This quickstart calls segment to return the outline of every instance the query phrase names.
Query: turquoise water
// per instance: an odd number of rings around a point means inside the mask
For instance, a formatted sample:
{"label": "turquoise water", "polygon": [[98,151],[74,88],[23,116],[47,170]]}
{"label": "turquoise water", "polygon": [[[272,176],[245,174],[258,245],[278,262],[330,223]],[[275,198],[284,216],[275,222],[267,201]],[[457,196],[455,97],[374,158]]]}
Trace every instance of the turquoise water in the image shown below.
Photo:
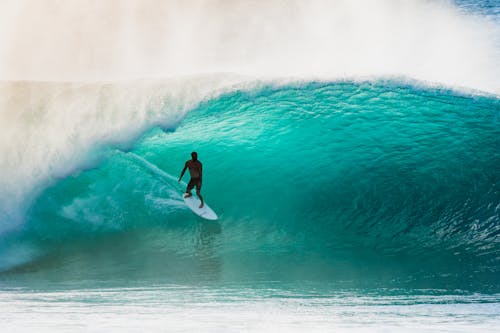
{"label": "turquoise water", "polygon": [[[250,5],[245,1],[189,3],[102,3],[91,8],[78,3],[58,4],[58,10],[33,3],[2,5],[0,65],[4,67],[0,89],[0,332],[114,331],[223,332],[493,332],[500,327],[500,132],[498,0],[416,1],[315,1],[288,3],[274,1]],[[202,220],[185,207],[177,179],[191,152],[196,150],[204,166],[203,198],[220,215],[217,222]]]}
{"label": "turquoise water", "polygon": [[[411,87],[393,82],[333,82],[273,86],[231,93],[201,103],[177,126],[170,128],[154,128],[135,141],[128,149],[105,148],[105,157],[92,167],[55,181],[42,192],[30,208],[23,228],[4,236],[4,250],[16,254],[28,253],[31,260],[7,268],[1,280],[54,282],[66,284],[134,286],[152,283],[260,283],[280,281],[284,283],[312,282],[348,288],[428,288],[490,293],[499,293],[499,245],[500,103],[496,98],[463,95],[444,90]],[[221,216],[217,222],[205,221],[192,214],[183,204],[181,196],[182,187],[175,181],[192,150],[197,150],[204,167],[203,193],[207,202]]]}

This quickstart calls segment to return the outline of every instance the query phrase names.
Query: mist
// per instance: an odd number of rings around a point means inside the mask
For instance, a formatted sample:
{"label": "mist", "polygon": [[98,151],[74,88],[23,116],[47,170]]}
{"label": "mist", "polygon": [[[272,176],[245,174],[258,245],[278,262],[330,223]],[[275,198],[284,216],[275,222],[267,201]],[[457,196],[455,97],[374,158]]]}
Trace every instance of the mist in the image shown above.
{"label": "mist", "polygon": [[230,73],[263,78],[285,77],[329,80],[341,78],[393,76],[404,77],[451,86],[471,88],[496,93],[500,92],[498,25],[482,17],[462,12],[449,1],[398,0],[228,1],[180,1],[138,0],[110,1],[66,1],[58,0],[36,1],[4,1],[0,7],[0,80],[106,81],[172,77],[214,73]]}

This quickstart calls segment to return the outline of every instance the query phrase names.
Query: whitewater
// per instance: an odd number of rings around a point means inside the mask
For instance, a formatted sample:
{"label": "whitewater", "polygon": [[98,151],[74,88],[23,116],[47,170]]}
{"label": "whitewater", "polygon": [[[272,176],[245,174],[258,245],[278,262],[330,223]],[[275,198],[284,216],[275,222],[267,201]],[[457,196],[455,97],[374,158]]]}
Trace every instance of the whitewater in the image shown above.
{"label": "whitewater", "polygon": [[[145,1],[67,2],[7,1],[0,5],[0,328],[4,331],[220,331],[473,332],[498,328],[500,308],[500,9],[497,1],[393,1]],[[184,204],[177,178],[191,151],[196,150],[204,166],[203,196],[220,217],[216,222],[199,219]]]}

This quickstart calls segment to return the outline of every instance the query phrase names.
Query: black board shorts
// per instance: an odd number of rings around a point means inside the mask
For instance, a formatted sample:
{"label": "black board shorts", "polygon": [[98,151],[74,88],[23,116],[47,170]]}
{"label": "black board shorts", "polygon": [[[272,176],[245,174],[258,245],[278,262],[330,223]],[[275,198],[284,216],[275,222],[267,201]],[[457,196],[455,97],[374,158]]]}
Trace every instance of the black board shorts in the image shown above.
{"label": "black board shorts", "polygon": [[187,188],[187,192],[190,192],[195,186],[197,190],[197,191],[201,191],[201,187],[202,183],[200,178],[191,178],[188,184]]}

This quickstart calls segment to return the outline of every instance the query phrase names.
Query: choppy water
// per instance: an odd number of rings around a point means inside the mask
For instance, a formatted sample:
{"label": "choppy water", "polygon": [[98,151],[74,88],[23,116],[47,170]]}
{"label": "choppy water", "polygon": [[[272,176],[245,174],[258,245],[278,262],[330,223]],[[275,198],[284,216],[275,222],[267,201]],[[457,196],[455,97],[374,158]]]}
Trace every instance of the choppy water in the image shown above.
{"label": "choppy water", "polygon": [[460,295],[448,295],[439,291],[428,290],[422,295],[394,290],[367,291],[359,290],[343,290],[328,294],[310,288],[304,293],[298,293],[289,287],[282,289],[226,288],[171,286],[167,288],[157,286],[152,288],[111,289],[32,292],[8,291],[0,295],[2,325],[13,331],[20,330],[46,332],[57,330],[111,331],[118,330],[128,332],[165,330],[179,332],[205,331],[212,332],[253,331],[321,332],[333,330],[343,332],[370,332],[382,330],[386,332],[456,332],[495,331],[499,324],[498,311],[498,296]]}

